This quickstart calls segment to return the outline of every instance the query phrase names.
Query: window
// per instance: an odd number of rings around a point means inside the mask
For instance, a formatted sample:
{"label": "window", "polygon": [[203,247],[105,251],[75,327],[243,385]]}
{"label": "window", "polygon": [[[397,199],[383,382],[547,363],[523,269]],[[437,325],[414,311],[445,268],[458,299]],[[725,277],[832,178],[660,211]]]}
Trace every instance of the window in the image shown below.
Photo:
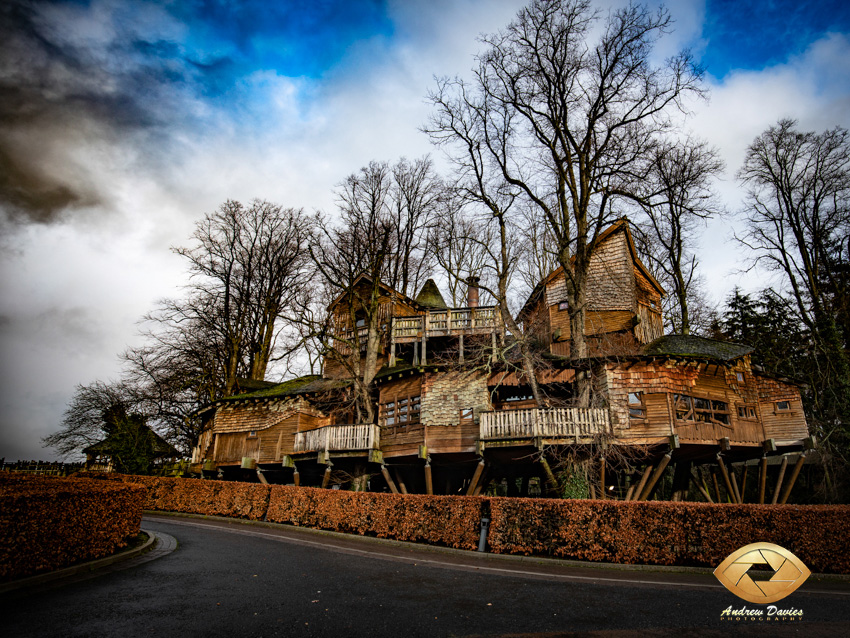
{"label": "window", "polygon": [[685,395],[675,394],[673,396],[676,421],[712,423],[730,428],[730,417],[727,403],[722,401]]}
{"label": "window", "polygon": [[465,408],[460,410],[460,423],[461,425],[474,423],[474,408]]}
{"label": "window", "polygon": [[401,396],[392,401],[381,404],[381,417],[385,426],[398,426],[405,427],[409,424],[420,423],[420,417],[421,397],[418,395],[410,397]]}
{"label": "window", "polygon": [[629,392],[628,397],[629,415],[631,419],[645,419],[646,415],[646,412],[643,400],[643,392]]}
{"label": "window", "polygon": [[559,311],[566,311],[569,309],[568,302],[564,301],[559,303],[558,306]]}
{"label": "window", "polygon": [[755,406],[751,405],[738,405],[737,410],[738,418],[748,420],[757,420],[757,414]]}
{"label": "window", "polygon": [[779,401],[775,403],[775,408],[776,412],[790,412],[791,408],[790,401]]}
{"label": "window", "polygon": [[744,383],[745,381],[744,373],[739,371],[736,371],[736,378],[739,383]]}
{"label": "window", "polygon": [[257,432],[256,430],[252,430],[248,432],[248,437],[255,437],[257,436]]}

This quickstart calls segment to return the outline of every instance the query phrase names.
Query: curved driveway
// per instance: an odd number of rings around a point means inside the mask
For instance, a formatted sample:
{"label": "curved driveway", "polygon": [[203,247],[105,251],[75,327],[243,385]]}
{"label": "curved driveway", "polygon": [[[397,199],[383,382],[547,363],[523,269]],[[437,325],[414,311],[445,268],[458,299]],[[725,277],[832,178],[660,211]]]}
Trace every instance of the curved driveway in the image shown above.
{"label": "curved driveway", "polygon": [[684,635],[722,636],[742,632],[764,635],[850,635],[850,583],[809,582],[800,590],[776,605],[804,610],[803,620],[790,623],[720,622],[720,612],[731,605],[737,609],[746,604],[721,587],[712,575],[580,568],[545,562],[416,547],[406,544],[346,537],[284,527],[182,517],[145,516],[142,527],[176,537],[178,549],[162,558],[49,590],[6,595],[0,625],[8,636],[120,636],[197,637],[240,636],[427,637],[492,635],[593,636]]}

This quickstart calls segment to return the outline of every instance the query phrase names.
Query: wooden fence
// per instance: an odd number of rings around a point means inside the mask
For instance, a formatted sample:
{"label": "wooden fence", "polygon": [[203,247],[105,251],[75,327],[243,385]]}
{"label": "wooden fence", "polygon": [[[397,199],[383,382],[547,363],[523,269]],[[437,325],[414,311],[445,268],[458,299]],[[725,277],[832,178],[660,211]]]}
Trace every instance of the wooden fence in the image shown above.
{"label": "wooden fence", "polygon": [[516,439],[541,437],[546,438],[585,438],[611,433],[610,419],[608,410],[603,408],[534,408],[529,409],[482,412],[480,420],[480,436],[482,440]]}
{"label": "wooden fence", "polygon": [[359,425],[332,425],[297,433],[295,438],[294,453],[305,452],[339,450],[358,450],[379,449],[379,430],[377,426],[372,424],[361,424]]}

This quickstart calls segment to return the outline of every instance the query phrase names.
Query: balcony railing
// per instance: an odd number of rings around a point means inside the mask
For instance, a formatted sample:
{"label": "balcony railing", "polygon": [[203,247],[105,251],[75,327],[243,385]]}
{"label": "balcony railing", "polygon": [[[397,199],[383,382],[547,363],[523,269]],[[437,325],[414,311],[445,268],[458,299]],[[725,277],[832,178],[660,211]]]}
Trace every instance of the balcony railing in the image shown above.
{"label": "balcony railing", "polygon": [[433,310],[428,311],[423,315],[408,317],[397,317],[393,319],[393,335],[394,339],[415,338],[424,335],[428,337],[444,336],[478,332],[489,332],[497,327],[497,306],[487,306],[485,307]]}
{"label": "balcony railing", "polygon": [[581,439],[611,433],[610,419],[608,410],[603,408],[535,408],[529,409],[482,412],[480,420],[480,436],[482,440],[528,439],[539,437],[548,439],[563,438]]}
{"label": "balcony railing", "polygon": [[327,426],[312,430],[296,433],[294,448],[294,452],[308,452],[379,449],[379,430],[377,426],[372,424],[360,424],[358,425],[337,425]]}

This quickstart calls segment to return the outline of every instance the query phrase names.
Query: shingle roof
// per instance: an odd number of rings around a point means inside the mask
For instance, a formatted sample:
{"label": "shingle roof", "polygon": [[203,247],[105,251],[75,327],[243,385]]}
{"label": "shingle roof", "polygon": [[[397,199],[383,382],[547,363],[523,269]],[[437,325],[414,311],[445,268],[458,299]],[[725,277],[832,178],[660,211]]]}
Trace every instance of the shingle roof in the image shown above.
{"label": "shingle roof", "polygon": [[318,375],[308,375],[277,384],[272,387],[255,392],[227,397],[220,400],[225,402],[258,399],[280,398],[316,392],[321,392],[345,387],[351,384],[351,380],[325,379]]}
{"label": "shingle roof", "polygon": [[746,345],[729,342],[724,342],[691,335],[678,335],[672,334],[661,337],[646,345],[643,350],[643,354],[648,355],[670,356],[729,361],[742,357],[752,352],[754,348]]}
{"label": "shingle roof", "polygon": [[428,279],[423,286],[415,300],[421,307],[432,309],[445,309],[447,306],[436,284],[433,279]]}

